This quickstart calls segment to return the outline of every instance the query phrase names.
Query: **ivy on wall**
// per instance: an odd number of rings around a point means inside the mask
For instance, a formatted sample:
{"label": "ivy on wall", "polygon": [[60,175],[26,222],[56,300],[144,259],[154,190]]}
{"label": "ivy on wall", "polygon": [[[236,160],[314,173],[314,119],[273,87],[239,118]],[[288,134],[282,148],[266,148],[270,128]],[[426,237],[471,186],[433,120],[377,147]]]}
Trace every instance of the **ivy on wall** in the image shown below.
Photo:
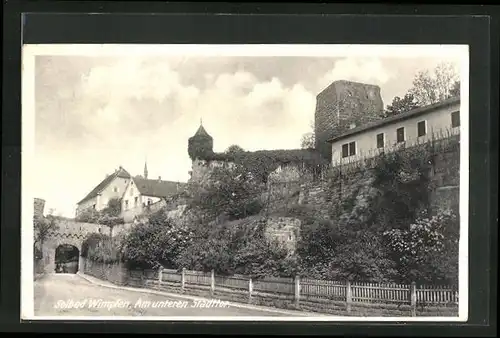
{"label": "ivy on wall", "polygon": [[[432,228],[435,236],[445,231],[435,225],[440,222],[450,224],[447,228],[459,229],[458,223],[455,210],[441,210],[436,212],[432,210],[429,197],[434,187],[432,176],[436,156],[452,152],[456,157],[459,150],[459,138],[451,137],[444,140],[427,142],[411,148],[402,148],[397,151],[383,154],[370,161],[341,168],[333,168],[321,186],[321,191],[315,193],[325,196],[323,202],[316,198],[312,204],[296,205],[286,211],[284,215],[301,219],[302,225],[298,246],[298,252],[304,273],[311,277],[335,279],[351,279],[378,282],[409,282],[413,281],[433,283],[440,282],[451,283],[457,275],[455,269],[458,263],[458,242],[456,234],[450,235],[445,244],[427,241],[426,256],[419,260],[425,260],[427,268],[411,268],[400,255],[408,255],[411,251],[396,251],[400,245],[408,247],[410,239],[416,236],[416,224],[431,224],[424,229]],[[326,209],[331,211],[325,215],[321,209]],[[415,271],[422,271],[422,275],[416,275]],[[440,244],[448,249],[439,249]]]}

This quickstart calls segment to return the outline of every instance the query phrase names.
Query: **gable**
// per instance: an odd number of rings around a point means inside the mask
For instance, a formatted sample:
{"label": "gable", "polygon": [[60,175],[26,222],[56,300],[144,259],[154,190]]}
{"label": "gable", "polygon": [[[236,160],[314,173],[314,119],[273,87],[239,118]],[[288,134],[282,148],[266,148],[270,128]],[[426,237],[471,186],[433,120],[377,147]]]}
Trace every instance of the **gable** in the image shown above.
{"label": "gable", "polygon": [[103,190],[113,182],[115,178],[119,177],[120,178],[130,178],[130,174],[125,170],[121,167],[120,169],[111,175],[108,176],[102,181],[90,192],[80,201],[77,203],[78,205],[83,203],[93,198],[94,198]]}

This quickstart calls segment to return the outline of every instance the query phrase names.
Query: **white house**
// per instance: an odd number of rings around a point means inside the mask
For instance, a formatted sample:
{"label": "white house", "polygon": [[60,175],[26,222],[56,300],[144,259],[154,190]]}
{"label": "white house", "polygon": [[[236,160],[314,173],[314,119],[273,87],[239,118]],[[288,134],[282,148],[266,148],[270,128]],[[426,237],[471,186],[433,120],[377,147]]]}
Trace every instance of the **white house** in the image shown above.
{"label": "white house", "polygon": [[126,222],[132,221],[134,217],[143,213],[147,207],[163,199],[176,194],[184,187],[185,183],[161,180],[161,176],[157,179],[148,179],[141,176],[137,176],[132,178],[126,187],[122,199],[122,216]]}
{"label": "white house", "polygon": [[84,210],[91,208],[100,211],[106,207],[110,199],[117,198],[121,198],[125,190],[131,179],[131,175],[124,169],[120,166],[113,174],[109,175],[102,181],[80,201],[77,203],[76,214],[77,218]]}
{"label": "white house", "polygon": [[409,146],[424,142],[432,138],[440,138],[459,133],[460,121],[460,99],[456,97],[435,104],[422,107],[379,120],[362,126],[354,127],[344,133],[329,140],[332,148],[332,165],[337,165],[352,162],[377,155],[382,151],[387,151],[402,143]]}

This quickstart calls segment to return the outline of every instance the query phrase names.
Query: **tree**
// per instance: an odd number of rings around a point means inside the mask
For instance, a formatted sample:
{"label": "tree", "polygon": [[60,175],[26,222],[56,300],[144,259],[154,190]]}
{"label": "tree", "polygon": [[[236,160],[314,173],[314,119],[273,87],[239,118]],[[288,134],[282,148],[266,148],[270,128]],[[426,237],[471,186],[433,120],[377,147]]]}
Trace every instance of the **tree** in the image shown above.
{"label": "tree", "polygon": [[192,192],[190,207],[199,211],[206,215],[209,219],[213,219],[221,215],[225,215],[232,219],[239,219],[256,214],[263,208],[259,198],[262,191],[262,187],[256,179],[254,174],[241,165],[234,165],[232,166],[215,168],[210,174],[210,178],[205,186],[199,187]]}
{"label": "tree", "polygon": [[459,82],[459,78],[456,70],[452,64],[448,63],[441,63],[436,67],[432,73],[428,70],[424,70],[417,73],[413,81],[413,86],[408,92],[413,95],[418,105],[423,106],[433,104],[444,100],[452,96],[452,93],[456,91],[457,82]]}
{"label": "tree", "polygon": [[315,121],[313,120],[309,123],[311,131],[303,134],[301,138],[301,148],[304,149],[314,149],[315,147]]}
{"label": "tree", "polygon": [[118,225],[124,224],[124,218],[120,217],[121,211],[121,199],[117,198],[113,198],[108,201],[107,206],[99,213],[97,221],[99,223],[108,226],[110,232],[109,236],[112,237],[113,233],[113,228]]}
{"label": "tree", "polygon": [[175,268],[177,259],[180,254],[190,243],[192,239],[192,233],[189,229],[178,225],[167,217],[164,209],[152,214],[146,222],[135,225],[125,237],[120,248],[123,255],[123,259],[131,266],[146,268],[157,268],[161,266],[168,268]]}
{"label": "tree", "polygon": [[46,217],[40,216],[34,216],[33,222],[34,226],[34,248],[38,243],[40,248],[41,254],[43,257],[43,246],[44,242],[52,232],[57,231],[59,227],[55,219],[55,218],[49,216],[45,218]]}
{"label": "tree", "polygon": [[237,145],[232,145],[228,147],[225,152],[227,154],[233,154],[231,155],[239,154],[245,152],[245,150],[241,147]]}
{"label": "tree", "polygon": [[304,134],[303,133],[301,140],[301,148],[304,149],[314,149],[315,147],[315,136],[314,132],[308,132]]}
{"label": "tree", "polygon": [[451,90],[450,91],[450,96],[453,97],[459,97],[460,95],[460,81],[455,81],[455,82]]}
{"label": "tree", "polygon": [[109,200],[107,205],[105,209],[102,210],[102,213],[107,215],[111,217],[119,217],[121,213],[121,199],[119,198],[113,198]]}
{"label": "tree", "polygon": [[393,100],[391,105],[388,105],[385,111],[385,117],[393,116],[413,109],[418,108],[418,104],[415,101],[413,94],[409,93],[408,93],[401,99],[400,97],[396,96]]}
{"label": "tree", "polygon": [[76,218],[76,220],[80,222],[97,223],[100,216],[99,212],[93,208],[88,208],[80,212]]}
{"label": "tree", "polygon": [[113,198],[108,201],[107,206],[103,210],[99,211],[92,208],[88,208],[79,214],[76,219],[77,221],[84,222],[95,223],[105,225],[109,228],[111,238],[113,233],[113,228],[117,225],[124,224],[124,219],[120,216],[121,212],[121,199],[117,198]]}

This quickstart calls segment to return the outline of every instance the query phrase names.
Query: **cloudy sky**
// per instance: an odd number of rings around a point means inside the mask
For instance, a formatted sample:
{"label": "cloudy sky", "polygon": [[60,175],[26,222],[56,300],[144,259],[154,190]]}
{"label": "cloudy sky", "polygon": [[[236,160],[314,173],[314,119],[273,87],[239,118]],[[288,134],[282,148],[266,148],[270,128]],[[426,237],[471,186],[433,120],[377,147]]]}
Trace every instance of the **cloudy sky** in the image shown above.
{"label": "cloudy sky", "polygon": [[264,57],[173,55],[90,56],[66,55],[37,55],[35,59],[35,160],[37,178],[32,194],[47,201],[47,208],[54,208],[57,214],[74,217],[75,204],[108,174],[121,165],[133,175],[142,174],[146,157],[150,178],[162,177],[167,180],[187,181],[191,165],[187,152],[187,140],[197,129],[202,118],[204,126],[214,139],[214,150],[222,151],[232,144],[237,144],[248,150],[299,148],[302,134],[309,131],[315,108],[315,96],[332,81],[344,79],[380,85],[384,106],[390,103],[393,97],[404,95],[411,85],[415,73],[422,69],[432,69],[440,62],[455,62],[455,59],[440,57],[389,58],[372,56],[306,57],[288,56]]}

